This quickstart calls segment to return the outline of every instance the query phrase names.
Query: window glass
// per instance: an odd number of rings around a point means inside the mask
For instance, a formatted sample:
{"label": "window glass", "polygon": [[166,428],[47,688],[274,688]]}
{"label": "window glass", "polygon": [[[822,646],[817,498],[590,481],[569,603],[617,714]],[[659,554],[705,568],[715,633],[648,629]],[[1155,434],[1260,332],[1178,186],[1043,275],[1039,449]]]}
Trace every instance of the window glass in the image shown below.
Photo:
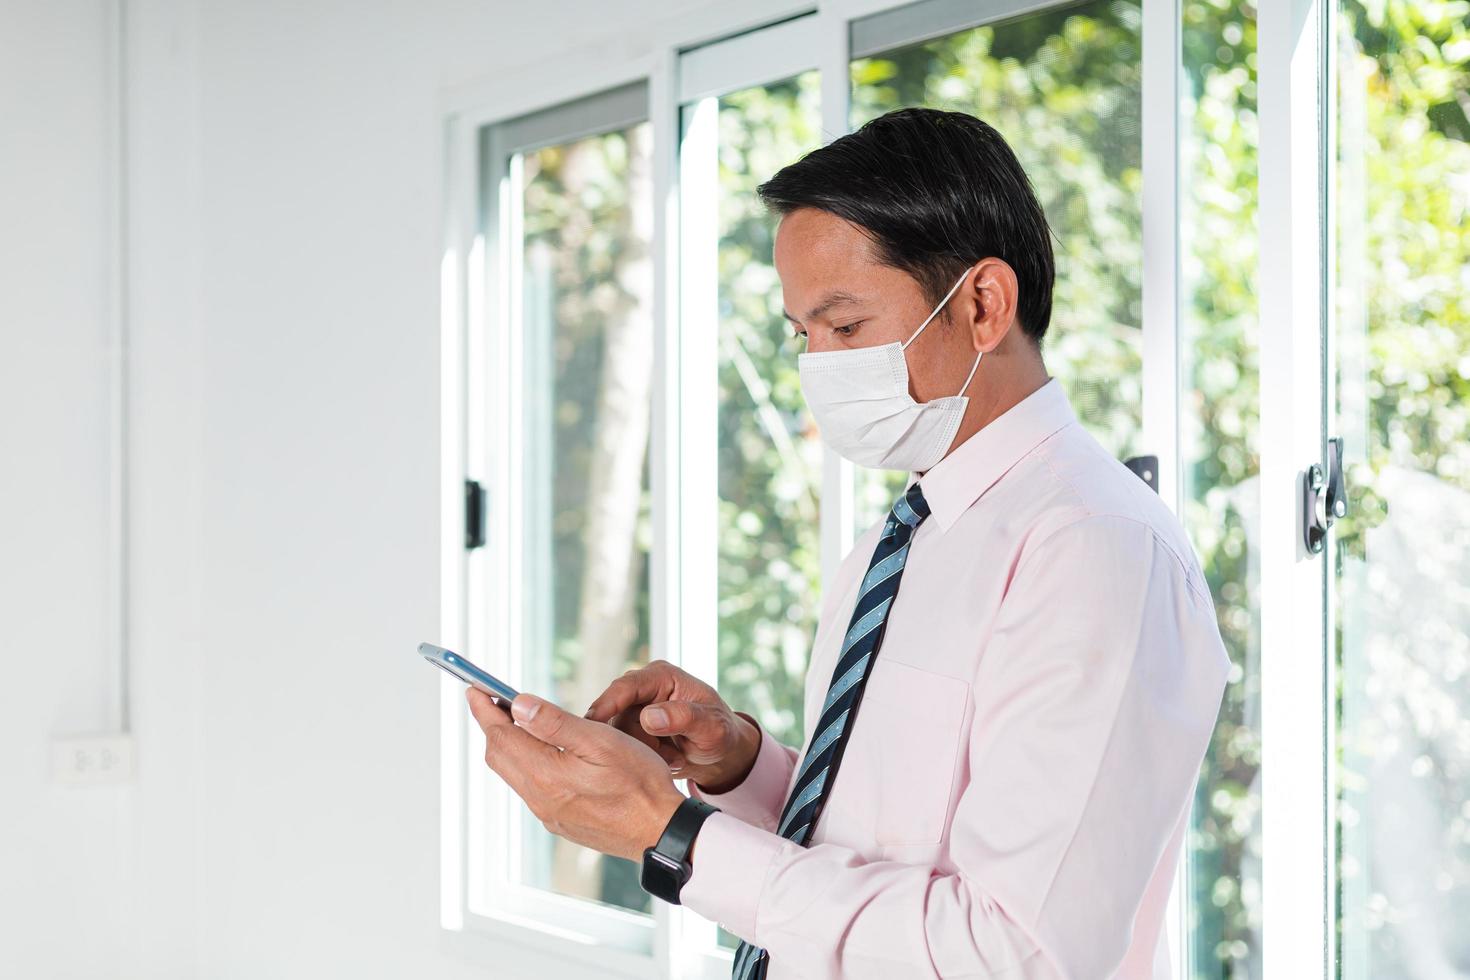
{"label": "window glass", "polygon": [[718,489],[719,493],[718,604],[719,689],[729,702],[759,718],[772,734],[788,745],[801,745],[804,679],[819,606],[820,584],[819,506],[823,448],[801,394],[796,359],[800,347],[782,313],[781,289],[772,258],[775,223],[756,197],[755,186],[820,143],[819,80],[816,71],[774,84],[741,90],[718,99],[719,216]]}
{"label": "window glass", "polygon": [[1180,432],[1184,523],[1201,561],[1216,607],[1220,631],[1232,664],[1217,724],[1197,788],[1188,843],[1191,976],[1201,979],[1261,977],[1261,873],[1259,549],[1259,402],[1257,276],[1256,25],[1252,7],[1201,0],[1186,0],[1182,7],[1183,70],[1179,152],[1181,245]]}
{"label": "window glass", "polygon": [[1339,976],[1349,979],[1470,976],[1470,536],[1470,116],[1470,21],[1465,4],[1439,0],[1343,1],[1335,7],[1335,103],[1330,109],[1332,291],[1328,340],[1329,434],[1344,439],[1349,509],[1330,538],[1337,682],[1337,945]]}
{"label": "window glass", "polygon": [[[855,127],[892,109],[918,105],[969,112],[995,127],[1010,144],[1028,174],[1055,236],[1056,278],[1052,319],[1043,348],[1049,372],[1061,380],[1085,425],[1120,459],[1145,450],[1136,443],[1141,431],[1141,88],[1140,7],[1130,0],[1100,0],[960,32],[852,61],[852,120]],[[882,517],[906,483],[909,475],[859,469],[855,495],[858,532]]]}
{"label": "window glass", "polygon": [[[820,529],[823,450],[819,434],[806,408],[796,369],[802,347],[782,313],[782,288],[772,259],[776,222],[757,198],[756,186],[821,143],[818,74],[815,70],[775,83],[744,89],[684,107],[686,168],[703,156],[719,173],[707,184],[718,197],[715,224],[717,319],[716,453],[718,506],[717,535],[717,684],[727,702],[759,719],[771,736],[788,745],[802,746],[804,683],[821,600]],[[689,133],[697,114],[715,114],[713,147],[699,137],[698,150],[691,149]],[[719,945],[734,949],[739,939],[719,928]]]}
{"label": "window glass", "polygon": [[[519,188],[522,223],[525,457],[524,468],[526,638],[524,677],[569,710],[583,711],[613,677],[649,658],[649,439],[652,372],[652,304],[650,126],[643,124],[522,154]],[[525,884],[644,912],[650,898],[638,885],[638,867],[550,835],[523,807],[526,821],[521,873]]]}

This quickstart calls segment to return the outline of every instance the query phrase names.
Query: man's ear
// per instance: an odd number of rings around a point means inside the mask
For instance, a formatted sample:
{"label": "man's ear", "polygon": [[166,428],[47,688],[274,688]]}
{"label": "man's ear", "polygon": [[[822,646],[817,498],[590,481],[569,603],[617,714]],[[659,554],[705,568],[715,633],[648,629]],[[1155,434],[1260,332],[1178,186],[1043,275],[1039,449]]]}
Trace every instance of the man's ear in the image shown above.
{"label": "man's ear", "polygon": [[988,354],[1001,344],[1015,323],[1018,298],[1018,282],[1013,269],[1002,258],[988,257],[976,264],[964,288],[975,298],[974,313],[969,324],[973,348]]}

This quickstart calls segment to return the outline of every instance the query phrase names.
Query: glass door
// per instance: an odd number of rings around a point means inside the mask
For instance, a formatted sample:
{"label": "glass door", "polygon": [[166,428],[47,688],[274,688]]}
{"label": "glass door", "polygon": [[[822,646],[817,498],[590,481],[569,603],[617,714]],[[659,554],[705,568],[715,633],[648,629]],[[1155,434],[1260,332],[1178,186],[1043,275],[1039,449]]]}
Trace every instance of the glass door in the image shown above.
{"label": "glass door", "polygon": [[1326,402],[1329,443],[1324,479],[1331,490],[1340,446],[1345,491],[1327,543],[1329,597],[1326,634],[1334,718],[1329,732],[1336,846],[1332,856],[1336,976],[1346,979],[1470,977],[1470,460],[1470,29],[1465,4],[1428,0],[1339,0],[1327,13],[1327,203]]}

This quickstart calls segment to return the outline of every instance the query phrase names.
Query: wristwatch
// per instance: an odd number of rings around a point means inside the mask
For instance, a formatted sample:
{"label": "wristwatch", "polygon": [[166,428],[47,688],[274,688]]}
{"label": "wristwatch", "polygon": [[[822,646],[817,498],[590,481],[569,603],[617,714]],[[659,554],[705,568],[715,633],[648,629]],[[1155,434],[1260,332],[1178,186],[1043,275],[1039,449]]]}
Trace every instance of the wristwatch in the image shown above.
{"label": "wristwatch", "polygon": [[719,809],[702,800],[690,797],[684,800],[675,811],[657,843],[644,851],[640,880],[641,887],[650,894],[672,904],[680,904],[680,891],[692,874],[692,867],[688,858],[697,834],[704,821]]}

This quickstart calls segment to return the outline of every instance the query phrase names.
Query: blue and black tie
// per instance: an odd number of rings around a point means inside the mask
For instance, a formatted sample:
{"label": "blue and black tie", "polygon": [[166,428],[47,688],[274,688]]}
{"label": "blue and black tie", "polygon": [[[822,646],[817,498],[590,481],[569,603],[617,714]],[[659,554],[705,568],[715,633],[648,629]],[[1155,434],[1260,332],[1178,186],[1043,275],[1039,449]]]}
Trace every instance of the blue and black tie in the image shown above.
{"label": "blue and black tie", "polygon": [[[914,532],[930,512],[917,481],[898,499],[888,517],[858,594],[858,598],[811,742],[801,762],[778,825],[778,834],[806,847],[837,773],[867,680],[883,638],[889,611],[895,598]],[[766,950],[742,942],[735,952],[732,980],[764,980],[769,961]]]}

